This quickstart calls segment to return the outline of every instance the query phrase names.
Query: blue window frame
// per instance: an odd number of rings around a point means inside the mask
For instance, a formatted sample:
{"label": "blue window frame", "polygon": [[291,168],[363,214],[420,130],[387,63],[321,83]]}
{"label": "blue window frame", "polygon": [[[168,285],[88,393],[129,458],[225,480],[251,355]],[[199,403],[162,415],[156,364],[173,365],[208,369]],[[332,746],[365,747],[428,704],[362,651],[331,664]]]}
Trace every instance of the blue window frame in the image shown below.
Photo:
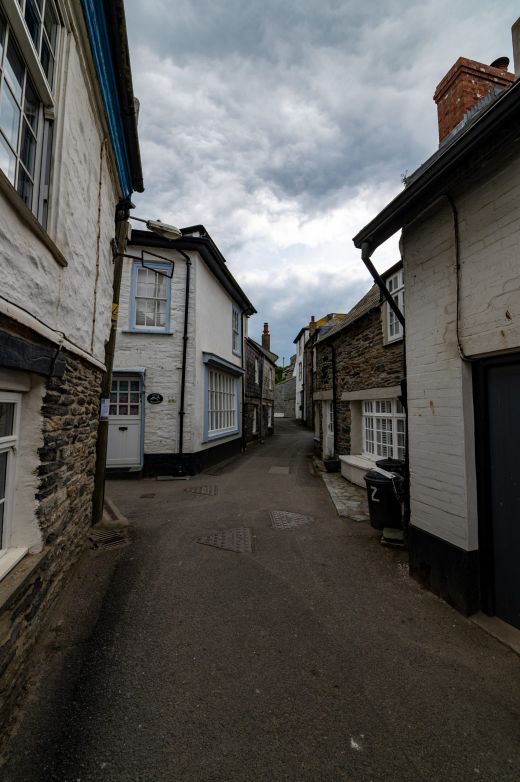
{"label": "blue window frame", "polygon": [[170,325],[171,295],[171,277],[165,276],[171,272],[171,264],[158,262],[148,263],[144,266],[138,262],[134,262],[132,269],[131,292],[129,319],[129,330],[134,332],[161,333],[171,334]]}
{"label": "blue window frame", "polygon": [[241,356],[242,352],[242,319],[240,310],[235,306],[233,304],[232,315],[232,351],[234,355]]}
{"label": "blue window frame", "polygon": [[243,369],[232,364],[226,360],[205,352],[203,358],[205,366],[204,417],[204,442],[215,440],[241,433],[241,378],[243,374]]}

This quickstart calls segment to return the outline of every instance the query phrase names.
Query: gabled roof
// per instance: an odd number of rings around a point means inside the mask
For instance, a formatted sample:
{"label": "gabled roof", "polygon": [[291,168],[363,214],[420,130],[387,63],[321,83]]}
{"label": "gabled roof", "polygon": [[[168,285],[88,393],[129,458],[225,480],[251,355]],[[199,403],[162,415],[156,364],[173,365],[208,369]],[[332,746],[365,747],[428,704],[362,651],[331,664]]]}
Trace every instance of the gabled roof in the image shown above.
{"label": "gabled roof", "polygon": [[162,237],[150,231],[132,230],[132,236],[129,245],[144,247],[165,248],[172,250],[179,249],[185,251],[197,251],[201,256],[209,269],[235,302],[239,305],[243,312],[248,316],[255,314],[256,310],[227,267],[226,260],[202,224],[198,226],[181,229],[183,237],[173,241]]}
{"label": "gabled roof", "polygon": [[266,349],[260,344],[248,336],[246,339],[256,349],[264,355],[266,359],[275,365],[278,358],[278,356],[272,352]]}
{"label": "gabled roof", "polygon": [[395,198],[369,223],[354,237],[353,242],[358,249],[367,244],[370,253],[419,214],[427,206],[445,194],[458,172],[462,171],[464,166],[474,165],[475,157],[483,152],[487,155],[492,151],[503,149],[503,140],[500,135],[507,129],[509,133],[516,133],[520,119],[520,79],[503,91],[465,124],[462,129],[444,144],[408,179],[406,188]]}

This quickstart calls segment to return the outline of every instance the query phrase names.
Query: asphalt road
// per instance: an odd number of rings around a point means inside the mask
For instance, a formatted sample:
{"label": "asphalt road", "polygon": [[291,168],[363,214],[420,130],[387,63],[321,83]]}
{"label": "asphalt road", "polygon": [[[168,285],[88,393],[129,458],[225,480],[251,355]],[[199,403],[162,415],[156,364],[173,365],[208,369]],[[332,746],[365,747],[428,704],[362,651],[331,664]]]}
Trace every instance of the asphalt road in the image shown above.
{"label": "asphalt road", "polygon": [[[312,780],[507,781],[520,779],[520,710],[519,657],[409,579],[404,553],[382,548],[370,526],[338,518],[319,475],[313,473],[310,457],[313,436],[290,422],[276,421],[277,435],[227,467],[185,482],[130,481],[110,483],[109,494],[132,521],[132,544],[118,554],[108,554],[110,580],[100,575],[92,588],[88,564],[64,603],[65,619],[60,625],[61,643],[43,647],[51,659],[39,689],[32,695],[4,778],[6,782],[177,782]],[[245,527],[253,530],[253,553],[239,553],[199,544],[195,539],[212,531]],[[313,517],[310,523],[290,529],[273,529],[269,510],[291,511]],[[92,563],[92,572],[105,566],[102,554]],[[89,615],[89,593],[98,607]],[[70,635],[69,625],[84,629]]]}

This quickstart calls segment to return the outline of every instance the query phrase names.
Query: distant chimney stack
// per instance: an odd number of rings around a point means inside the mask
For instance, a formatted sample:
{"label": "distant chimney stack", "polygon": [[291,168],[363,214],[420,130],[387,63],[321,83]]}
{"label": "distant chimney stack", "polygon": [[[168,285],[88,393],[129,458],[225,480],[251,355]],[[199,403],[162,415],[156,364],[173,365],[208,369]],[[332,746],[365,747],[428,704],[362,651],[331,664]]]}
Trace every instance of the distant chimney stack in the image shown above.
{"label": "distant chimney stack", "polygon": [[[498,58],[490,66],[475,61],[460,57],[437,86],[433,99],[437,103],[439,136],[440,145],[472,108],[492,90],[497,88],[501,90],[509,86],[515,79],[514,75],[506,70],[510,61],[505,57]],[[520,39],[520,29],[517,34]]]}
{"label": "distant chimney stack", "polygon": [[262,346],[265,350],[270,351],[270,335],[268,325],[268,323],[264,323],[263,331],[262,336]]}
{"label": "distant chimney stack", "polygon": [[312,315],[309,324],[308,329],[309,327],[309,333],[311,337],[313,333],[314,333],[316,328],[315,317],[316,316]]}

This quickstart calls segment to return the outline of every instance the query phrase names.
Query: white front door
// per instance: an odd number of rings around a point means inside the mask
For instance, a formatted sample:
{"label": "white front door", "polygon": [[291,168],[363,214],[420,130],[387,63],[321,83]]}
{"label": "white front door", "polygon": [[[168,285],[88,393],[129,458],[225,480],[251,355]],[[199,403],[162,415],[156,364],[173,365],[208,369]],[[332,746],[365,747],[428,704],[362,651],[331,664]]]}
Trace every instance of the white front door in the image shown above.
{"label": "white front door", "polygon": [[334,414],[333,403],[330,401],[325,401],[323,405],[323,458],[331,458],[334,454]]}
{"label": "white front door", "polygon": [[140,376],[125,376],[114,374],[110,399],[109,418],[109,429],[107,453],[107,468],[140,468],[142,464],[142,438],[141,434],[142,420],[141,414],[142,406],[142,381]]}

